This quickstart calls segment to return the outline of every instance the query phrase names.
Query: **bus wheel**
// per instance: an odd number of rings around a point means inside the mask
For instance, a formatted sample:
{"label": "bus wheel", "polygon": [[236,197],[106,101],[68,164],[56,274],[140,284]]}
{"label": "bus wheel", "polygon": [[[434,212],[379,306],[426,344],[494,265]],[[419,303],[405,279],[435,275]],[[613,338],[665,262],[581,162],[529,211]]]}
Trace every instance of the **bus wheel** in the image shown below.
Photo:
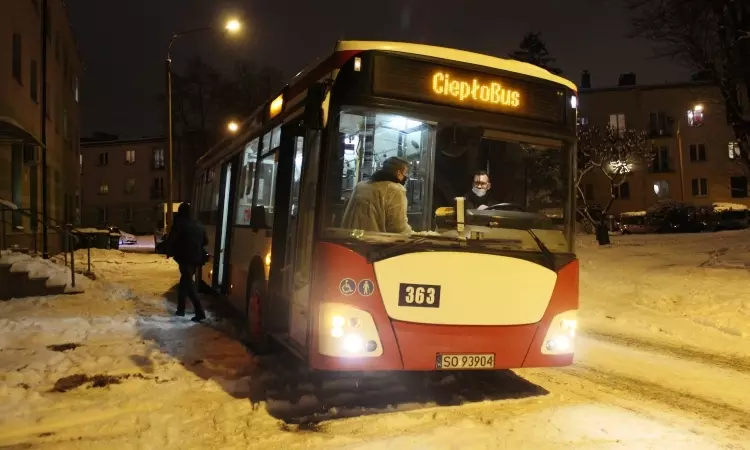
{"label": "bus wheel", "polygon": [[251,285],[247,306],[246,321],[248,336],[248,343],[255,354],[266,354],[270,352],[270,342],[263,323],[263,300],[265,293],[265,287],[263,282],[258,280],[254,280]]}

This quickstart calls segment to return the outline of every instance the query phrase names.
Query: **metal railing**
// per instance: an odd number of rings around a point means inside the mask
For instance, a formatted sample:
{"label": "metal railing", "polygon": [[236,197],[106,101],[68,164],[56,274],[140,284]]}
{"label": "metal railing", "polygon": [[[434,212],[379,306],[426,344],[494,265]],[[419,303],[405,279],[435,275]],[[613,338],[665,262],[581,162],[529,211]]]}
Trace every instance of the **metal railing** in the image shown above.
{"label": "metal railing", "polygon": [[[28,218],[36,225],[40,224],[44,226],[44,222],[40,217],[41,213],[19,208],[12,208],[0,203],[0,221],[2,225],[0,248],[4,249],[8,249],[7,229],[6,225],[10,224],[14,230],[30,237],[33,245],[29,250],[33,250],[33,253],[38,253],[37,244],[37,228],[32,228],[31,232],[27,232],[23,227],[13,225],[12,214],[19,214]],[[61,238],[62,253],[64,258],[64,265],[68,268],[68,251],[70,255],[71,287],[76,288],[75,255],[75,251],[80,241],[79,237],[76,234],[78,230],[71,224],[60,224],[54,219],[48,218],[48,227],[58,233]],[[86,273],[91,273],[90,238],[88,241],[88,250],[87,254],[88,272]],[[10,222],[6,222],[6,213],[11,212],[11,218]]]}

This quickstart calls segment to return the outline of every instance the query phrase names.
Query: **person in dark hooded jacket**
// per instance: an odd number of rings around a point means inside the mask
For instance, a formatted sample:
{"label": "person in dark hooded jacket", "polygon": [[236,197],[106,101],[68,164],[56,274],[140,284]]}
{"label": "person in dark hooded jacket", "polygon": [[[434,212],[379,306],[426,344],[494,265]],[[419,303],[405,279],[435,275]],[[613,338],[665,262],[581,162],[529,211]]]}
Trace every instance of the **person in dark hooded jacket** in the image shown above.
{"label": "person in dark hooded jacket", "polygon": [[180,278],[178,290],[178,303],[176,315],[185,316],[185,298],[189,297],[194,307],[195,315],[192,320],[196,322],[203,320],[206,316],[197,294],[193,277],[196,272],[204,263],[205,247],[208,241],[204,226],[198,221],[191,218],[190,207],[189,203],[182,203],[174,217],[173,225],[166,242],[166,251],[167,257],[171,257],[179,264]]}

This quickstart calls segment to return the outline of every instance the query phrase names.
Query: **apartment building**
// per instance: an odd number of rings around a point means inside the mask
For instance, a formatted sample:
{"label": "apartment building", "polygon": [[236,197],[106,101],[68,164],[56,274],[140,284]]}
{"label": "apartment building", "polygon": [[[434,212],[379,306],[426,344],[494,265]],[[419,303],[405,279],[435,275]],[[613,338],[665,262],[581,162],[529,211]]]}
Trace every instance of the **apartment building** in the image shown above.
{"label": "apartment building", "polygon": [[[111,225],[132,233],[148,233],[153,232],[158,222],[162,208],[161,204],[166,202],[168,190],[167,169],[166,139],[161,137],[121,140],[116,138],[108,140],[96,140],[86,139],[81,143],[82,155],[82,221],[84,226],[94,226]],[[175,167],[175,180],[179,179],[179,167]],[[179,195],[176,190],[174,201],[178,201]]]}
{"label": "apartment building", "polygon": [[[3,2],[0,12],[0,128],[0,199],[12,202],[23,209],[25,213],[41,219],[43,183],[41,161],[42,147],[42,116],[46,124],[47,192],[49,218],[60,223],[75,222],[79,214],[79,131],[80,127],[79,96],[82,63],[68,18],[65,3],[61,0],[48,0],[48,29],[43,33],[42,0],[14,0]],[[42,227],[37,220],[33,220],[21,213],[6,212],[2,217],[6,231],[0,246],[18,245],[29,246],[29,237],[37,239]],[[43,115],[43,84],[42,44],[45,34],[46,40],[47,104]],[[59,239],[50,236],[49,251],[54,252],[59,246]]]}
{"label": "apartment building", "polygon": [[[584,124],[608,125],[620,129],[627,128],[646,131],[655,156],[651,163],[633,170],[622,185],[615,189],[611,213],[616,215],[622,212],[644,210],[660,200],[670,199],[704,207],[714,202],[732,202],[750,206],[748,191],[748,169],[739,162],[739,149],[732,129],[728,126],[724,104],[719,88],[702,81],[653,85],[637,85],[634,74],[624,74],[616,87],[590,88],[590,74],[584,72],[580,92],[579,123]],[[582,188],[589,204],[606,205],[610,198],[610,184],[605,175],[600,172],[586,176]],[[747,98],[744,94],[743,101],[747,107]]]}

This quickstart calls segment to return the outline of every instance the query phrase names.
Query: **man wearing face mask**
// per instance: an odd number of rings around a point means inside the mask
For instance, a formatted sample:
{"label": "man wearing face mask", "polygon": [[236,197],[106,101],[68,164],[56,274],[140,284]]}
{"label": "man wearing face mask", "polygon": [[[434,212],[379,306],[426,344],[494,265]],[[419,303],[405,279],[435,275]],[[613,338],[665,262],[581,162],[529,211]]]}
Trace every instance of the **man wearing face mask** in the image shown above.
{"label": "man wearing face mask", "polygon": [[496,204],[488,194],[491,187],[491,185],[488,173],[484,170],[478,170],[474,172],[473,179],[473,185],[471,191],[465,194],[466,204],[466,209],[476,209],[481,210],[485,209],[489,206]]}
{"label": "man wearing face mask", "polygon": [[343,215],[341,227],[348,229],[355,229],[373,232],[402,233],[407,234],[414,232],[408,222],[406,190],[405,185],[408,179],[409,167],[409,161],[399,157],[389,157],[384,162],[382,168],[376,171],[370,179],[358,183],[355,187]]}

